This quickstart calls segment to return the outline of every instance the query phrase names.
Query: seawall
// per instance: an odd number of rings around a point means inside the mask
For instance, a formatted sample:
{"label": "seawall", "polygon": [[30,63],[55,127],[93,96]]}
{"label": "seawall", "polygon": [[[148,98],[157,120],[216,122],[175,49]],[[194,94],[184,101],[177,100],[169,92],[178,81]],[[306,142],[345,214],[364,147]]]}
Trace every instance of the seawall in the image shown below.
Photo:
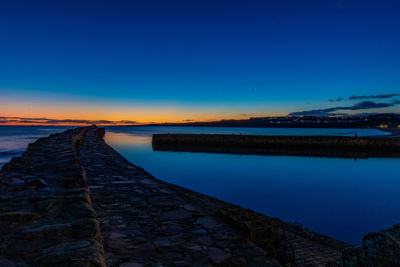
{"label": "seawall", "polygon": [[55,134],[45,138],[41,138],[29,145],[26,151],[19,157],[14,158],[2,167],[0,177],[0,266],[105,266],[104,253],[99,222],[96,213],[93,209],[90,193],[87,185],[86,174],[77,156],[77,150],[84,137],[85,129],[67,130],[61,134]]}
{"label": "seawall", "polygon": [[[21,157],[14,158],[1,169],[0,177],[0,266],[283,266],[324,266],[329,263],[342,264],[342,252],[346,250],[347,259],[369,261],[373,255],[380,255],[379,247],[369,246],[368,256],[363,248],[357,249],[337,240],[253,211],[156,179],[141,168],[130,163],[103,141],[104,130],[94,126],[75,129],[41,139],[30,145]],[[397,227],[384,233],[388,241],[396,237]],[[382,239],[366,239],[367,245],[375,244]]]}
{"label": "seawall", "polygon": [[356,158],[379,157],[400,157],[400,139],[394,138],[369,138],[347,137],[323,136],[272,136],[250,135],[202,134],[154,134],[152,140],[153,149],[157,150],[166,151],[208,152],[217,153],[246,154],[275,155],[316,156],[321,157],[343,157]]}

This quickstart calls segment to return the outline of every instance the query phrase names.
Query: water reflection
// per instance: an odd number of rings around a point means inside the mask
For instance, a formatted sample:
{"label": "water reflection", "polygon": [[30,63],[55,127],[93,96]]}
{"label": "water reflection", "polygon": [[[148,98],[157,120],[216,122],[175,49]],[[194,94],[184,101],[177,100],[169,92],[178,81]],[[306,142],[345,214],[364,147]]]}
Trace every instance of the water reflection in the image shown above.
{"label": "water reflection", "polygon": [[[357,132],[358,136],[387,134],[378,130],[360,129],[317,129],[215,128],[159,127],[107,127],[106,141],[130,161],[144,168],[156,177],[257,211],[289,221],[299,222],[311,229],[354,244],[359,244],[363,234],[388,227],[400,221],[400,203],[398,199],[400,192],[400,178],[397,173],[400,159],[371,158],[367,159],[316,158],[277,156],[235,155],[153,151],[151,145],[151,134],[156,133],[227,133],[289,135],[352,135]],[[0,128],[0,153],[0,166],[9,160],[13,155],[22,153],[28,144],[38,138],[56,132],[60,132],[72,127],[4,127]]]}
{"label": "water reflection", "polygon": [[[400,192],[400,180],[396,172],[400,159],[377,158],[363,159],[319,158],[278,156],[237,155],[175,152],[153,151],[151,147],[151,131],[142,132],[136,128],[117,131],[109,128],[105,140],[130,161],[144,168],[158,178],[173,183],[273,216],[289,221],[298,222],[311,229],[354,244],[359,244],[363,234],[390,226],[400,221],[400,204],[397,199]],[[157,133],[166,130],[155,129]]]}
{"label": "water reflection", "polygon": [[0,167],[10,159],[11,157],[20,155],[26,148],[28,144],[36,140],[41,137],[47,136],[52,133],[61,132],[72,127],[55,126],[51,127],[47,126],[0,126]]}

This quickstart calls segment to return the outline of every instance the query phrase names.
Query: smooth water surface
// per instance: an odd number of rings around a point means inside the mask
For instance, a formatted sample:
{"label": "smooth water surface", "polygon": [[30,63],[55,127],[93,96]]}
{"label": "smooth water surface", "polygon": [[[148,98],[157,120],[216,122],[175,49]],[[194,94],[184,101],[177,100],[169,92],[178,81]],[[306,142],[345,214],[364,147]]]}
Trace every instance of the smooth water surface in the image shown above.
{"label": "smooth water surface", "polygon": [[53,133],[62,132],[68,129],[70,129],[73,127],[55,126],[0,126],[0,167],[14,156],[19,156],[23,152],[24,152],[28,144],[38,139],[38,138],[47,136]]}
{"label": "smooth water surface", "polygon": [[[106,141],[131,162],[144,168],[157,178],[213,196],[290,222],[298,222],[310,229],[356,245],[360,243],[363,234],[385,228],[400,222],[400,177],[397,172],[400,159],[380,158],[360,159],[356,161],[350,159],[283,156],[234,155],[222,154],[152,151],[151,138],[153,133],[218,133],[282,135],[340,135],[353,136],[356,131],[358,136],[381,135],[386,133],[378,130],[360,129],[288,129],[253,128],[161,127],[123,127],[107,127]],[[48,134],[62,131],[71,127],[0,127],[0,166],[11,157],[22,153],[28,143]]]}
{"label": "smooth water surface", "polygon": [[174,127],[107,127],[106,141],[131,162],[144,168],[157,178],[236,204],[291,222],[298,222],[310,229],[356,245],[360,244],[363,234],[385,228],[400,222],[400,177],[397,172],[400,159],[386,158],[355,159],[280,156],[239,155],[179,152],[153,151],[151,145],[151,134],[156,133],[230,133],[280,135],[344,135],[353,136],[356,131],[361,136],[387,134],[378,130],[330,129],[310,129],[196,128]]}

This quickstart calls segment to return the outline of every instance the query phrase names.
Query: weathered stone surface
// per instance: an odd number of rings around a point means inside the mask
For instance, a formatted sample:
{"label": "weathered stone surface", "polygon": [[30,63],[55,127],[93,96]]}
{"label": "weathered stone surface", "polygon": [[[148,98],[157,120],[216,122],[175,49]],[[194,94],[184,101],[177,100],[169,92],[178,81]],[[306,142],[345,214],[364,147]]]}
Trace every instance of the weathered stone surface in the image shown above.
{"label": "weathered stone surface", "polygon": [[25,240],[34,239],[45,239],[49,236],[60,235],[70,238],[77,239],[81,239],[92,238],[96,240],[101,241],[100,230],[99,224],[97,220],[88,218],[86,219],[79,219],[68,223],[60,224],[56,224],[42,225],[38,227],[30,228],[23,230],[19,233],[22,239],[27,239]]}
{"label": "weathered stone surface", "polygon": [[50,209],[56,204],[56,200],[51,198],[47,199],[38,200],[35,204],[36,208],[41,211],[46,211]]}
{"label": "weathered stone surface", "polygon": [[40,254],[36,259],[37,264],[57,265],[61,264],[67,266],[104,266],[104,262],[101,245],[95,241],[81,240],[83,241],[78,241],[65,243],[43,250]]}
{"label": "weathered stone surface", "polygon": [[395,225],[387,229],[377,232],[367,234],[363,238],[362,246],[359,248],[351,248],[344,251],[342,257],[343,266],[400,266],[400,225]]}
{"label": "weathered stone surface", "polygon": [[39,188],[43,188],[48,187],[48,183],[43,179],[31,179],[33,180],[29,180],[28,184],[31,185],[32,185]]}
{"label": "weathered stone surface", "polygon": [[[105,246],[107,262],[117,265],[125,262],[142,263],[155,266],[159,264],[165,266],[192,266],[231,265],[280,266],[277,262],[267,257],[265,250],[248,241],[247,236],[241,229],[230,223],[218,212],[221,207],[231,207],[230,204],[157,180],[142,169],[129,163],[90,131],[86,135],[85,142],[80,146],[78,155],[86,171],[88,185],[92,190],[93,206],[99,217],[102,229],[108,232],[124,233],[126,237],[119,236],[113,240],[109,238],[110,234],[105,234]],[[339,259],[341,255],[341,249],[324,243],[315,242],[307,238],[300,237],[294,231],[290,236],[290,243],[296,243],[296,248],[305,250],[303,254],[299,254],[298,261],[309,258],[308,265],[323,265],[332,259]],[[282,250],[293,251],[291,247],[286,247],[286,242],[269,243],[271,250],[276,244]],[[269,227],[269,234],[282,235],[282,221],[278,227]],[[121,242],[128,244],[125,248],[121,248]],[[210,247],[213,253],[209,257]],[[219,261],[223,263],[214,263]]]}
{"label": "weathered stone surface", "polygon": [[350,248],[345,250],[344,249],[342,256],[343,265],[346,266],[362,266],[361,263],[363,262],[363,258],[365,258],[365,255],[363,255],[363,251],[360,249],[354,248]]}
{"label": "weathered stone surface", "polygon": [[377,262],[381,261],[385,259],[393,263],[393,264],[398,263],[400,264],[400,245],[399,241],[392,236],[382,232],[380,233],[371,233],[367,235],[363,238],[363,243],[362,245],[365,255],[370,258]]}
{"label": "weathered stone surface", "polygon": [[[37,265],[42,266],[161,266],[281,266],[270,252],[278,249],[289,255],[294,247],[296,258],[276,258],[285,264],[297,264],[301,266],[322,266],[329,261],[339,259],[342,245],[318,241],[314,242],[310,237],[302,235],[290,228],[283,230],[283,222],[253,212],[183,188],[157,180],[141,168],[131,164],[103,141],[104,131],[94,127],[86,127],[43,138],[30,145],[21,158],[16,158],[4,166],[0,176],[4,183],[0,183],[0,251],[0,266],[3,261],[11,266]],[[246,223],[251,224],[255,217],[267,230],[261,235],[268,247],[262,247],[250,241],[253,236],[260,236],[257,228],[249,225],[250,232],[232,221],[238,220],[219,211],[227,209],[246,213]],[[281,236],[283,242],[275,242],[274,235]],[[377,246],[371,246],[377,251]]]}
{"label": "weathered stone surface", "polygon": [[26,267],[30,266],[26,264],[22,261],[16,260],[12,260],[6,259],[2,257],[0,257],[0,266],[9,267]]}
{"label": "weathered stone surface", "polygon": [[218,221],[217,217],[211,216],[206,216],[198,219],[195,223],[198,224],[202,225],[202,227],[209,229],[215,229],[219,227],[220,224],[221,226],[221,222]]}
{"label": "weathered stone surface", "polygon": [[0,183],[1,206],[0,210],[0,266],[105,266],[100,227],[95,212],[91,206],[90,192],[86,186],[86,174],[79,162],[71,142],[74,136],[81,134],[82,129],[68,130],[62,134],[54,134],[46,138],[42,138],[30,145],[20,158],[15,158],[1,170],[0,176],[4,183]]}
{"label": "weathered stone surface", "polygon": [[18,211],[14,212],[10,212],[0,213],[0,221],[7,222],[12,222],[24,224],[28,224],[38,219],[39,219],[40,216],[38,214],[30,212]]}
{"label": "weathered stone surface", "polygon": [[227,261],[231,256],[231,254],[230,253],[220,249],[218,248],[213,247],[209,248],[209,254],[208,254],[211,261],[212,262],[216,264],[220,264]]}
{"label": "weathered stone surface", "polygon": [[187,212],[183,209],[176,209],[174,210],[165,212],[164,215],[165,218],[173,220],[187,219],[187,218],[191,217],[191,214]]}
{"label": "weathered stone surface", "polygon": [[209,233],[204,229],[195,229],[197,230],[193,230],[192,233],[196,235],[206,235]]}

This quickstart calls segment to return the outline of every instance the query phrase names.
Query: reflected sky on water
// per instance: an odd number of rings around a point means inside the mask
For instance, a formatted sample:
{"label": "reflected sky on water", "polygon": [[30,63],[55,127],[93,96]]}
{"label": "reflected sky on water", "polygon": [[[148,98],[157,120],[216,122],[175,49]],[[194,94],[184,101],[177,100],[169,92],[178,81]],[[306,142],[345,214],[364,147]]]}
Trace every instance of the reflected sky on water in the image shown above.
{"label": "reflected sky on water", "polygon": [[298,222],[310,229],[355,244],[359,244],[363,234],[390,226],[400,221],[400,204],[398,200],[400,193],[400,178],[397,172],[400,159],[386,158],[352,159],[285,156],[269,156],[153,151],[151,145],[151,133],[222,133],[308,135],[354,135],[355,131],[360,136],[381,134],[379,130],[325,129],[262,129],[214,128],[124,127],[115,128],[109,127],[106,136],[106,141],[131,162],[144,168],[157,178],[213,196],[290,222]]}
{"label": "reflected sky on water", "polygon": [[62,132],[68,129],[70,129],[73,127],[57,126],[0,126],[0,167],[9,160],[12,156],[17,156],[24,152],[28,144],[33,142],[39,138],[47,136],[53,133]]}
{"label": "reflected sky on water", "polygon": [[[400,192],[400,178],[398,171],[400,159],[390,158],[351,159],[283,156],[238,155],[182,152],[153,151],[151,145],[151,137],[153,133],[202,133],[292,135],[338,135],[353,136],[356,131],[359,136],[387,134],[381,131],[365,129],[358,130],[350,129],[288,129],[244,128],[134,127],[107,127],[106,141],[131,162],[145,169],[157,178],[213,196],[290,222],[298,222],[310,229],[355,244],[359,244],[363,234],[385,228],[400,222],[400,203],[398,199]],[[4,127],[0,128],[0,166],[12,157],[21,154],[29,143],[40,137],[72,128],[70,127],[26,127]]]}

